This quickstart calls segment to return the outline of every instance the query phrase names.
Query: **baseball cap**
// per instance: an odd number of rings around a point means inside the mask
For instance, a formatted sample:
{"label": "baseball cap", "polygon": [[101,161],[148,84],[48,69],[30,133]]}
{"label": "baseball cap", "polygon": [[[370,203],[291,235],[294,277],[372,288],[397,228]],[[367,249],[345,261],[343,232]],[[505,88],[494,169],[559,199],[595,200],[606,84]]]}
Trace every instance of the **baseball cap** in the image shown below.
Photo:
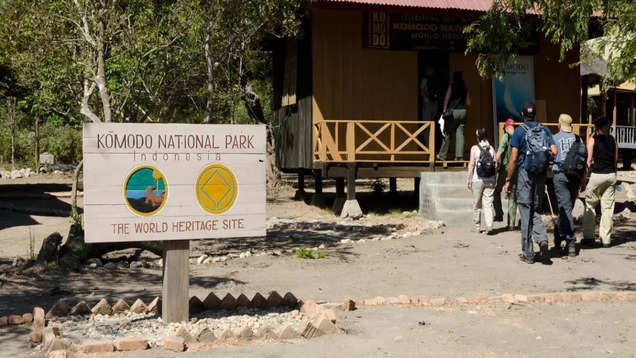
{"label": "baseball cap", "polygon": [[514,119],[510,118],[507,118],[504,124],[504,126],[511,126],[515,124],[515,123]]}
{"label": "baseball cap", "polygon": [[532,102],[525,102],[523,105],[522,114],[527,117],[530,118],[534,118],[536,115],[536,107],[534,103]]}

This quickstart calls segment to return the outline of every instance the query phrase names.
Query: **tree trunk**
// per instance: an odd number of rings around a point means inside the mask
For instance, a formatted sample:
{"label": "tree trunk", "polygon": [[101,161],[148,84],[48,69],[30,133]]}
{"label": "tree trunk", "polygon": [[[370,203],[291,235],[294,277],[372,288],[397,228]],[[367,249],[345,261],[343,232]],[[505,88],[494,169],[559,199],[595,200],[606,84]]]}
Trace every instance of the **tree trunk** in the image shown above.
{"label": "tree trunk", "polygon": [[77,190],[79,178],[79,174],[82,169],[83,165],[83,158],[77,166],[76,166],[73,177],[72,189],[72,193],[71,194],[72,200],[71,211],[72,215],[77,215],[78,211],[77,210]]}
{"label": "tree trunk", "polygon": [[208,83],[208,93],[206,107],[204,123],[211,123],[211,113],[213,108],[214,94],[214,65],[210,48],[210,44],[211,40],[209,30],[206,36],[205,47],[205,54],[207,71]]}
{"label": "tree trunk", "polygon": [[98,35],[96,40],[97,54],[97,74],[95,81],[97,84],[102,104],[104,119],[105,122],[111,122],[111,115],[110,96],[106,85],[105,70],[105,47],[104,43],[105,33],[105,25],[102,12],[107,10],[101,9],[98,18]]}
{"label": "tree trunk", "polygon": [[10,122],[11,128],[10,134],[11,138],[11,162],[12,170],[16,169],[15,168],[15,142],[16,120],[16,100],[14,97],[10,97],[7,102],[8,106],[8,114]]}
{"label": "tree trunk", "polygon": [[251,119],[256,122],[267,125],[266,159],[266,175],[268,196],[273,196],[281,185],[281,176],[280,171],[276,165],[276,161],[275,157],[276,149],[275,137],[273,131],[272,126],[267,123],[265,119],[264,114],[259,95],[254,90],[249,80],[244,87],[244,95],[243,99],[245,103],[247,112]]}
{"label": "tree trunk", "polygon": [[36,174],[39,174],[40,164],[40,143],[39,126],[40,120],[39,116],[36,116],[35,119],[35,170]]}

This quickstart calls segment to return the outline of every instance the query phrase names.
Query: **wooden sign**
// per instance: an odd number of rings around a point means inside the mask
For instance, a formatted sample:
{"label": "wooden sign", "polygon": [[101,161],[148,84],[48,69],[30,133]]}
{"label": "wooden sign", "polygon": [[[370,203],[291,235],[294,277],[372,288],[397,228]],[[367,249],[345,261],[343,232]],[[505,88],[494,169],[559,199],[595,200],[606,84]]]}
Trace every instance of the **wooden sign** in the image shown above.
{"label": "wooden sign", "polygon": [[84,125],[83,139],[84,173],[84,207],[85,239],[88,243],[159,240],[175,240],[259,236],[265,236],[265,150],[266,144],[265,125],[218,125],[92,123]]}

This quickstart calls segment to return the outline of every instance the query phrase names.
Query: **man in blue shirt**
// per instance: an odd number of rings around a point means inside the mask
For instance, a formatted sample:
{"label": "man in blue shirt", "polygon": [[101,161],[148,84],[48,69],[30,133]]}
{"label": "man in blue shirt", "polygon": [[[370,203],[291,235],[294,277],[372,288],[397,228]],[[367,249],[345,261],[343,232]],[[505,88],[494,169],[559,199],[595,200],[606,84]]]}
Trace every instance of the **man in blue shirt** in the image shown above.
{"label": "man in blue shirt", "polygon": [[574,229],[574,221],[572,215],[573,206],[578,195],[581,179],[576,177],[568,176],[561,170],[561,166],[564,162],[568,153],[574,142],[581,139],[576,136],[572,133],[572,118],[566,114],[559,115],[559,132],[553,137],[558,150],[558,153],[554,161],[553,169],[554,175],[553,182],[558,204],[558,212],[559,210],[557,235],[555,237],[555,246],[559,249],[562,241],[566,241],[567,252],[570,257],[576,256]]}
{"label": "man in blue shirt", "polygon": [[[512,150],[504,191],[510,193],[510,183],[517,169],[517,201],[520,217],[522,252],[520,256],[522,261],[530,264],[534,262],[534,252],[532,239],[539,245],[543,260],[547,262],[548,243],[546,230],[541,217],[537,211],[540,207],[541,198],[544,193],[546,173],[531,174],[526,171],[524,166],[528,152],[527,143],[527,129],[520,126],[515,129],[510,143]],[[540,125],[535,121],[536,111],[535,103],[525,102],[523,106],[522,115],[525,127],[531,129]],[[547,127],[542,127],[546,132],[548,145],[553,156],[557,156],[557,148],[551,133]]]}

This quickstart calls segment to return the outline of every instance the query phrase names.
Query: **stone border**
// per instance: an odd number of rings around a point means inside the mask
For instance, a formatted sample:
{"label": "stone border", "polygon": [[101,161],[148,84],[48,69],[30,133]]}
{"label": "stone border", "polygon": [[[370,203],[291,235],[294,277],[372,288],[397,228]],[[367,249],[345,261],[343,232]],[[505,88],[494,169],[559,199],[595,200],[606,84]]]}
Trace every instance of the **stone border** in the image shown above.
{"label": "stone border", "polygon": [[[242,294],[235,298],[229,293],[221,299],[212,292],[202,301],[196,296],[192,296],[189,301],[190,314],[195,314],[208,310],[225,310],[232,311],[240,307],[265,308],[287,307],[299,310],[311,320],[302,332],[296,330],[290,325],[284,325],[277,332],[266,325],[255,332],[247,326],[232,330],[228,328],[220,332],[213,332],[206,328],[195,337],[182,326],[178,327],[173,335],[164,338],[162,349],[178,352],[208,350],[223,345],[248,343],[252,341],[283,341],[303,338],[309,339],[328,334],[335,334],[341,332],[336,326],[337,315],[335,309],[326,305],[319,305],[314,301],[303,302],[289,292],[282,296],[273,290],[266,299],[261,293],[256,293],[251,300]],[[0,327],[10,325],[32,324],[29,340],[32,344],[42,343],[42,352],[47,352],[50,358],[65,358],[71,353],[108,353],[116,351],[124,351],[145,350],[149,348],[149,339],[142,337],[128,338],[124,337],[106,341],[86,341],[76,344],[62,338],[60,324],[51,324],[50,319],[72,315],[111,315],[129,312],[136,313],[161,313],[161,299],[157,297],[147,305],[139,298],[130,307],[124,299],[119,299],[112,307],[106,299],[101,300],[91,308],[83,300],[71,308],[64,299],[58,300],[46,314],[42,307],[34,307],[33,313],[27,313],[0,317]]]}
{"label": "stone border", "polygon": [[413,296],[402,295],[395,297],[386,297],[378,296],[374,298],[357,300],[347,299],[340,307],[346,311],[353,310],[357,306],[363,307],[368,306],[407,306],[440,307],[483,304],[497,304],[501,303],[508,304],[534,303],[551,305],[556,304],[562,304],[588,302],[600,302],[621,301],[636,302],[636,292],[630,291],[616,291],[612,292],[604,291],[587,291],[585,292],[563,292],[532,294],[506,294],[494,296],[460,297],[455,298],[443,297]]}

